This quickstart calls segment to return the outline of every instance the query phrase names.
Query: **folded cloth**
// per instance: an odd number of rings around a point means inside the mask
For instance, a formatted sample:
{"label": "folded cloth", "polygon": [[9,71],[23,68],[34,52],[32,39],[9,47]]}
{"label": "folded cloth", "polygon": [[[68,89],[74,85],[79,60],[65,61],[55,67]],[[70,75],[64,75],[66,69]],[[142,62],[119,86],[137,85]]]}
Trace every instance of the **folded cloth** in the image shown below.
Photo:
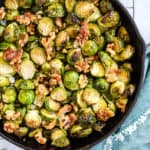
{"label": "folded cloth", "polygon": [[149,65],[150,59],[150,45],[148,45],[147,48],[145,62],[145,70],[144,74],[145,78],[138,100],[134,108],[130,114],[124,122],[117,131],[110,136],[105,140],[102,142],[91,148],[91,150],[150,150],[150,69]]}

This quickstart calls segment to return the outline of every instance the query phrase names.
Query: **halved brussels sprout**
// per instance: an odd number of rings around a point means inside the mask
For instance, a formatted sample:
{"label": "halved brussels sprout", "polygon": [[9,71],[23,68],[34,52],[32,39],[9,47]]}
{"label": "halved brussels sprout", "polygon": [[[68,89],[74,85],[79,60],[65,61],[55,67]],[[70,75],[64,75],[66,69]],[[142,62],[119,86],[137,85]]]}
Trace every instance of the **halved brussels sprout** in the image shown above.
{"label": "halved brussels sprout", "polygon": [[51,17],[64,17],[65,13],[65,10],[62,4],[60,3],[54,3],[50,5],[49,4],[47,11],[48,15]]}
{"label": "halved brussels sprout", "polygon": [[8,110],[15,110],[15,108],[14,103],[9,103],[11,104],[4,104],[2,109],[0,113],[1,115],[6,114],[4,113]]}
{"label": "halved brussels sprout", "polygon": [[17,17],[19,15],[19,11],[17,10],[7,10],[7,12],[5,18],[5,19],[9,21],[13,21],[16,15]]}
{"label": "halved brussels sprout", "polygon": [[9,48],[14,49],[12,50],[16,50],[16,46],[14,44],[10,43],[3,41],[5,42],[1,42],[0,45],[0,50],[3,50],[4,51],[8,49]]}
{"label": "halved brussels sprout", "polygon": [[125,89],[125,83],[120,81],[117,81],[113,83],[110,88],[110,93],[113,98],[118,98],[124,93]]}
{"label": "halved brussels sprout", "polygon": [[109,1],[111,0],[101,0],[100,3],[100,8],[101,12],[105,14],[106,13],[109,11],[113,10],[113,7],[111,2]]}
{"label": "halved brussels sprout", "polygon": [[51,98],[55,100],[60,102],[66,100],[67,98],[67,92],[65,88],[61,87],[56,87],[58,88],[54,88],[51,93]]}
{"label": "halved brussels sprout", "polygon": [[46,97],[45,100],[45,108],[49,111],[58,111],[60,107],[60,103],[57,102],[52,99],[50,98],[52,97]]}
{"label": "halved brussels sprout", "polygon": [[130,38],[129,34],[127,30],[124,26],[122,26],[119,28],[118,35],[123,41],[127,43],[130,42]]}
{"label": "halved brussels sprout", "polygon": [[95,80],[95,84],[94,84],[96,89],[103,93],[104,93],[108,92],[109,88],[109,84],[106,79],[102,78],[99,78]]}
{"label": "halved brussels sprout", "polygon": [[24,59],[20,65],[20,69],[19,73],[23,78],[23,79],[27,80],[25,79],[32,79],[35,73],[35,66],[32,61],[28,60],[29,59]]}
{"label": "halved brussels sprout", "polygon": [[40,47],[37,47],[32,49],[30,55],[31,53],[31,57],[34,63],[38,65],[41,65],[46,62],[46,55],[44,49]]}
{"label": "halved brussels sprout", "polygon": [[38,27],[37,27],[40,34],[44,36],[48,36],[50,34],[53,27],[53,20],[52,19],[47,17],[42,17],[44,18],[41,18],[38,24]]}
{"label": "halved brussels sprout", "polygon": [[58,33],[56,37],[56,46],[59,47],[64,47],[67,43],[69,40],[69,36],[67,32],[66,31],[62,31]]}
{"label": "halved brussels sprout", "polygon": [[85,90],[83,92],[82,97],[85,102],[89,105],[92,105],[97,103],[100,99],[100,95],[98,91],[96,89],[92,88],[85,88]]}
{"label": "halved brussels sprout", "polygon": [[75,38],[79,32],[80,31],[80,27],[77,25],[74,25],[67,27],[65,30],[68,34],[70,38]]}
{"label": "halved brussels sprout", "polygon": [[116,107],[120,109],[122,113],[124,113],[126,109],[126,106],[128,102],[128,99],[126,98],[118,98],[120,99],[116,100]]}
{"label": "halved brussels sprout", "polygon": [[80,49],[72,49],[68,51],[67,57],[67,61],[70,65],[74,65],[77,61],[82,59],[81,49],[80,51]]}
{"label": "halved brussels sprout", "polygon": [[42,128],[38,128],[36,129],[35,129],[29,132],[28,136],[31,138],[32,138],[38,133],[42,131]]}
{"label": "halved brussels sprout", "polygon": [[90,37],[93,38],[97,37],[101,35],[101,33],[100,29],[97,24],[91,23],[90,24],[89,22],[88,27],[90,33]]}
{"label": "halved brussels sprout", "polygon": [[16,100],[17,94],[15,87],[5,87],[4,90],[4,94],[2,96],[3,101],[7,103],[12,103]]}
{"label": "halved brussels sprout", "polygon": [[0,37],[3,36],[4,30],[5,32],[5,27],[1,25],[0,26]]}
{"label": "halved brussels sprout", "polygon": [[110,43],[115,41],[114,40],[116,30],[115,29],[111,29],[105,32],[105,38],[106,42]]}
{"label": "halved brussels sprout", "polygon": [[15,133],[14,131],[15,135],[17,135],[19,137],[21,137],[26,136],[29,130],[27,127],[19,127],[16,131],[15,129]]}
{"label": "halved brussels sprout", "polygon": [[98,46],[99,48],[99,50],[103,50],[103,49],[105,45],[105,40],[103,36],[99,36],[94,39],[94,40]]}
{"label": "halved brussels sprout", "polygon": [[64,86],[70,90],[72,90],[70,91],[78,90],[79,86],[78,84],[79,74],[77,72],[73,71],[67,71],[69,72],[65,72],[63,80],[64,82]]}
{"label": "halved brussels sprout", "polygon": [[39,116],[39,111],[37,110],[30,110],[30,112],[29,110],[25,116],[25,122],[28,127],[33,128],[38,128],[40,126],[41,122],[41,119],[42,121],[40,114]]}
{"label": "halved brussels sprout", "polygon": [[73,10],[75,6],[76,2],[76,0],[65,0],[65,6],[68,13],[71,13]]}
{"label": "halved brussels sprout", "polygon": [[52,141],[62,137],[67,136],[67,132],[65,130],[57,128],[56,128],[52,130],[51,135],[50,137]]}
{"label": "halved brussels sprout", "polygon": [[19,0],[19,7],[24,8],[31,8],[33,1],[34,0]]}
{"label": "halved brussels sprout", "polygon": [[41,68],[44,74],[45,73],[46,74],[50,72],[51,68],[49,63],[48,62],[44,62],[46,63],[42,64]]}
{"label": "halved brussels sprout", "polygon": [[[28,90],[33,90],[34,88],[34,84],[32,80],[25,80],[21,79],[23,80],[18,80],[18,84],[17,88],[19,89]],[[15,83],[16,83],[16,82],[15,81]]]}
{"label": "halved brussels sprout", "polygon": [[119,39],[121,38],[115,37],[114,38],[114,42],[113,40],[114,43],[113,50],[115,50],[115,52],[120,53],[122,50],[123,52],[124,46],[124,44],[123,40]]}
{"label": "halved brussels sprout", "polygon": [[18,9],[18,0],[5,0],[5,5],[7,9],[15,10]]}
{"label": "halved brussels sprout", "polygon": [[77,91],[76,95],[76,99],[77,103],[78,104],[80,108],[86,108],[87,106],[86,102],[84,101],[82,97],[83,91],[84,90],[79,90],[81,91]]}
{"label": "halved brussels sprout", "polygon": [[44,119],[48,121],[55,120],[57,119],[57,117],[56,113],[45,110],[47,109],[42,108],[40,111],[40,113],[43,118]]}
{"label": "halved brussels sprout", "polygon": [[88,127],[89,128],[84,128],[80,125],[76,124],[78,125],[73,125],[71,129],[70,130],[70,134],[72,137],[83,138],[89,136],[92,132],[92,128]]}
{"label": "halved brussels sprout", "polygon": [[89,41],[85,41],[81,48],[82,50],[82,54],[85,56],[92,56],[96,54],[98,52],[99,48],[97,44],[95,44],[97,43],[91,40],[87,40]]}
{"label": "halved brussels sprout", "polygon": [[14,22],[10,24],[5,28],[4,35],[4,39],[8,42],[13,42],[17,41],[20,37],[20,33],[21,33],[19,26],[18,27],[17,23]]}
{"label": "halved brussels sprout", "polygon": [[78,120],[80,124],[87,126],[92,125],[96,123],[96,118],[94,113],[91,108],[84,108],[80,110],[79,115],[79,119]]}
{"label": "halved brussels sprout", "polygon": [[27,108],[25,107],[20,107],[15,110],[20,113],[20,116],[18,121],[17,119],[17,123],[19,121],[21,123],[22,123],[22,122],[27,111]]}
{"label": "halved brussels sprout", "polygon": [[50,61],[50,69],[51,67],[50,72],[52,73],[63,74],[64,72],[64,65],[62,61],[58,59],[54,59]]}
{"label": "halved brussels sprout", "polygon": [[120,72],[118,75],[118,80],[123,82],[127,84],[128,82],[129,84],[130,78],[130,72],[129,71],[122,68],[121,67]]}
{"label": "halved brussels sprout", "polygon": [[18,97],[18,101],[22,104],[26,105],[30,105],[34,102],[35,98],[35,94],[33,90],[20,90]]}
{"label": "halved brussels sprout", "polygon": [[0,87],[8,86],[10,83],[9,78],[2,76],[0,76]]}
{"label": "halved brussels sprout", "polygon": [[94,77],[103,77],[105,75],[105,71],[103,65],[98,61],[94,61],[91,66],[90,71],[91,75]]}

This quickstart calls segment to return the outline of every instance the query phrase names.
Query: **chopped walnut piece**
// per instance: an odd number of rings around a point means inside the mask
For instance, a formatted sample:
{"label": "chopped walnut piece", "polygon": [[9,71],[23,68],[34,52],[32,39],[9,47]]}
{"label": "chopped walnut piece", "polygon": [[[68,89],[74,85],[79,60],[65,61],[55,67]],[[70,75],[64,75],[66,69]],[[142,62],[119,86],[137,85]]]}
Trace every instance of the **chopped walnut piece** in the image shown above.
{"label": "chopped walnut piece", "polygon": [[109,54],[110,52],[111,57],[112,56],[116,55],[116,53],[113,49],[114,45],[114,43],[110,43],[112,44],[108,44],[106,48],[106,50]]}
{"label": "chopped walnut piece", "polygon": [[79,83],[80,88],[85,88],[88,83],[88,79],[86,75],[82,74],[79,76],[78,84]]}
{"label": "chopped walnut piece", "polygon": [[37,95],[41,95],[46,96],[49,92],[47,88],[46,88],[44,84],[39,84],[36,89],[36,93]]}
{"label": "chopped walnut piece", "polygon": [[6,14],[5,11],[4,7],[0,7],[0,20],[3,20]]}
{"label": "chopped walnut piece", "polygon": [[75,66],[75,68],[78,72],[82,72],[83,70],[84,73],[88,73],[90,70],[90,65],[86,62],[84,60],[80,60],[76,62],[74,68]]}
{"label": "chopped walnut piece", "polygon": [[85,41],[88,40],[89,35],[88,22],[87,21],[83,21],[80,29],[79,33],[76,38],[77,41],[79,46],[82,46]]}
{"label": "chopped walnut piece", "polygon": [[98,60],[98,56],[89,56],[91,57],[87,57],[85,58],[85,62],[89,63],[87,64],[92,64],[94,60]]}
{"label": "chopped walnut piece", "polygon": [[62,25],[62,19],[61,18],[57,18],[55,19],[55,23],[58,27],[62,27],[63,23]]}
{"label": "chopped walnut piece", "polygon": [[3,54],[3,59],[9,62],[10,66],[11,64],[17,71],[21,68],[19,66],[21,62],[21,59],[23,51],[21,48],[17,50],[14,50],[10,48],[8,48]]}
{"label": "chopped walnut piece", "polygon": [[43,120],[42,125],[45,129],[49,130],[53,129],[56,125],[56,120],[51,121],[50,122],[48,121],[44,121]]}
{"label": "chopped walnut piece", "polygon": [[117,109],[118,107],[121,111],[123,114],[125,112],[127,103],[129,101],[126,99],[118,99],[116,102]]}
{"label": "chopped walnut piece", "polygon": [[21,24],[28,25],[31,23],[37,23],[38,21],[41,17],[40,15],[36,15],[29,12],[26,12],[22,15],[17,16],[16,15],[15,20]]}
{"label": "chopped walnut piece", "polygon": [[4,123],[4,128],[3,126],[5,132],[6,131],[8,133],[14,133],[17,128],[18,130],[19,126],[19,125],[13,122],[10,122],[8,121]]}
{"label": "chopped walnut piece", "polygon": [[4,117],[8,120],[15,120],[19,118],[20,116],[20,112],[16,112],[13,110],[8,110],[5,112],[5,116]]}
{"label": "chopped walnut piece", "polygon": [[27,31],[30,35],[34,35],[35,33],[35,24],[29,24],[27,27]]}
{"label": "chopped walnut piece", "polygon": [[41,144],[45,144],[47,142],[47,138],[43,137],[42,132],[37,132],[39,133],[35,134],[35,136],[34,136],[36,141]]}
{"label": "chopped walnut piece", "polygon": [[101,109],[97,112],[97,116],[100,120],[105,122],[105,120],[106,122],[109,118],[114,117],[115,113],[111,110],[108,108],[104,108],[106,109]]}
{"label": "chopped walnut piece", "polygon": [[18,43],[20,47],[24,47],[27,42],[28,42],[29,38],[28,34],[24,32],[25,33],[22,33],[19,41],[18,42]]}
{"label": "chopped walnut piece", "polygon": [[45,49],[47,56],[47,60],[51,60],[54,56],[53,48],[52,47],[52,43],[51,45],[52,41],[52,38],[50,37],[42,37],[40,41],[40,42]]}
{"label": "chopped walnut piece", "polygon": [[49,81],[50,86],[54,86],[58,84],[60,85],[64,84],[62,82],[62,78],[60,74],[51,74],[50,77],[51,79]]}

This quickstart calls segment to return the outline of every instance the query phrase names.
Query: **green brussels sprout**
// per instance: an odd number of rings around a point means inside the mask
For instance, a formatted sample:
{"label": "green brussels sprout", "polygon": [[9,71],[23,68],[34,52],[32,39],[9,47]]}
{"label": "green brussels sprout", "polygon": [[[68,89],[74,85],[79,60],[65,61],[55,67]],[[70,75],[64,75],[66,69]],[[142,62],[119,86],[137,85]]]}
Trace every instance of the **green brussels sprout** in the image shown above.
{"label": "green brussels sprout", "polygon": [[80,110],[79,115],[79,120],[78,118],[79,123],[86,126],[90,125],[94,125],[96,122],[96,118],[94,113],[91,108],[84,108]]}
{"label": "green brussels sprout", "polygon": [[40,111],[40,113],[43,118],[44,119],[48,121],[55,120],[57,119],[57,117],[56,113],[45,110],[47,109],[42,108]]}
{"label": "green brussels sprout", "polygon": [[95,7],[93,3],[85,1],[81,1],[77,2],[77,3],[75,7],[75,13],[79,18],[83,18],[88,20],[89,21],[94,21],[98,19],[101,15],[99,10],[96,6]]}
{"label": "green brussels sprout", "polygon": [[95,84],[94,84],[96,89],[103,93],[104,93],[108,92],[109,88],[109,83],[105,80],[107,79],[101,78],[99,78],[95,80]]}
{"label": "green brussels sprout", "polygon": [[68,51],[67,57],[67,61],[70,65],[74,65],[77,61],[82,59],[81,49],[80,51],[80,49],[72,49]]}
{"label": "green brussels sprout", "polygon": [[4,90],[4,94],[2,95],[3,101],[7,103],[11,103],[15,102],[17,95],[15,87],[5,87]]}
{"label": "green brussels sprout", "polygon": [[90,33],[90,37],[93,38],[97,37],[101,35],[101,33],[100,29],[97,24],[91,23],[90,24],[89,22],[88,27]]}
{"label": "green brussels sprout", "polygon": [[56,39],[56,46],[58,47],[62,47],[66,46],[66,45],[69,40],[69,36],[67,32],[65,31],[61,31],[57,34]]}
{"label": "green brussels sprout", "polygon": [[44,36],[48,36],[50,34],[53,27],[53,20],[50,18],[46,17],[42,17],[39,22],[38,25],[38,27],[37,27],[40,34]]}
{"label": "green brussels sprout", "polygon": [[21,58],[24,59],[30,59],[30,55],[26,52],[24,50]]}
{"label": "green brussels sprout", "polygon": [[[26,107],[24,107],[20,108],[22,107],[16,109],[16,111],[20,113],[20,115],[19,120],[21,124],[25,116],[27,110]],[[17,121],[18,121],[18,120],[17,119]]]}
{"label": "green brussels sprout", "polygon": [[80,27],[77,25],[72,25],[68,27],[65,29],[65,30],[69,36],[71,38],[75,38],[79,32],[80,31]]}
{"label": "green brussels sprout", "polygon": [[71,13],[73,10],[76,4],[76,0],[65,0],[65,6],[68,13]]}
{"label": "green brussels sprout", "polygon": [[40,132],[42,132],[42,128],[39,128],[35,129],[29,132],[28,136],[31,138],[35,137],[36,134]]}
{"label": "green brussels sprout", "polygon": [[31,8],[33,1],[34,0],[19,0],[19,7],[24,8]]}
{"label": "green brussels sprout", "polygon": [[86,108],[87,106],[86,102],[84,101],[82,97],[83,91],[84,90],[80,90],[78,91],[77,91],[76,95],[76,99],[77,103],[80,108]]}
{"label": "green brussels sprout", "polygon": [[90,88],[94,86],[93,78],[92,77],[88,77],[88,83],[86,87],[90,87]]}
{"label": "green brussels sprout", "polygon": [[92,88],[85,88],[85,90],[83,92],[82,97],[85,102],[89,105],[92,105],[97,103],[100,99],[100,95],[98,91],[96,89]]}
{"label": "green brussels sprout", "polygon": [[26,47],[25,48],[26,51],[29,51],[34,48],[39,47],[39,44],[37,38],[36,40],[29,42],[28,42]]}
{"label": "green brussels sprout", "polygon": [[97,43],[91,40],[88,40],[87,42],[86,40],[81,48],[82,50],[82,54],[85,56],[92,56],[96,54],[98,52],[99,48],[97,44],[95,44]]}
{"label": "green brussels sprout", "polygon": [[9,78],[2,76],[0,76],[0,87],[4,87],[9,85],[10,83]]}
{"label": "green brussels sprout", "polygon": [[83,138],[89,136],[92,132],[92,128],[91,127],[85,128],[84,128],[80,125],[76,124],[78,125],[73,125],[71,129],[70,130],[70,134],[72,137]]}
{"label": "green brussels sprout", "polygon": [[45,108],[49,111],[58,111],[60,107],[60,103],[57,102],[52,99],[50,98],[52,97],[46,97],[45,100]]}
{"label": "green brussels sprout", "polygon": [[32,49],[30,54],[32,59],[35,64],[40,65],[41,65],[46,62],[46,55],[44,49],[40,47],[37,47]]}
{"label": "green brussels sprout", "polygon": [[105,32],[105,38],[106,42],[110,43],[115,41],[114,40],[116,30],[115,29],[111,29]]}
{"label": "green brussels sprout", "polygon": [[47,11],[48,15],[53,18],[54,17],[64,17],[65,13],[65,10],[62,4],[60,3],[54,3],[50,5],[49,4]]}
{"label": "green brussels sprout", "polygon": [[64,65],[62,61],[58,59],[54,58],[56,59],[51,60],[50,63],[50,67],[51,69],[50,68],[51,73],[63,74],[64,72]]}
{"label": "green brussels sprout", "polygon": [[22,104],[27,105],[31,105],[33,102],[35,98],[35,94],[33,90],[20,90],[18,97],[18,101]]}
{"label": "green brussels sprout", "polygon": [[29,130],[27,127],[19,127],[19,128],[15,130],[14,134],[18,136],[18,137],[22,137],[26,136]]}
{"label": "green brussels sprout", "polygon": [[24,120],[25,118],[25,123],[28,127],[33,128],[38,128],[41,124],[41,119],[42,121],[40,114],[39,116],[39,111],[37,110],[31,110],[27,112],[27,115],[26,113]]}
{"label": "green brussels sprout", "polygon": [[20,82],[18,86],[19,89],[28,90],[33,90],[34,88],[34,84],[32,80],[20,80]]}
{"label": "green brussels sprout", "polygon": [[5,0],[5,4],[4,2],[6,8],[9,9],[14,10],[18,9],[18,0]]}
{"label": "green brussels sprout", "polygon": [[113,10],[113,7],[111,2],[109,1],[111,0],[101,0],[100,3],[100,8],[101,12],[105,14],[106,13],[109,11]]}
{"label": "green brussels sprout", "polygon": [[98,46],[99,48],[99,50],[103,50],[103,49],[105,45],[105,40],[103,36],[99,36],[94,39],[94,40]]}
{"label": "green brussels sprout", "polygon": [[8,42],[13,42],[17,41],[20,37],[20,31],[21,33],[19,26],[18,27],[17,23],[13,23],[9,24],[5,29],[4,34],[4,39]]}
{"label": "green brussels sprout", "polygon": [[114,103],[115,102],[110,101],[109,100],[108,105],[109,110],[110,110],[114,112],[116,112],[116,107]]}
{"label": "green brussels sprout", "polygon": [[52,142],[51,145],[62,148],[65,147],[69,146],[70,145],[70,141],[69,140],[66,136],[66,134],[64,130],[56,128],[57,129],[53,129],[51,134],[51,138]]}
{"label": "green brussels sprout", "polygon": [[28,60],[29,59],[24,59],[20,65],[20,72],[19,70],[20,77],[21,75],[23,79],[27,80],[28,79],[32,79],[35,73],[35,67],[32,61]]}
{"label": "green brussels sprout", "polygon": [[77,72],[73,71],[67,71],[69,72],[65,72],[63,80],[64,82],[64,86],[70,90],[72,90],[70,91],[78,90],[79,86],[78,84],[79,74]]}
{"label": "green brussels sprout", "polygon": [[90,72],[93,77],[103,77],[105,75],[105,71],[103,65],[98,61],[94,61],[91,66],[90,68]]}
{"label": "green brussels sprout", "polygon": [[110,94],[112,97],[113,98],[118,98],[124,93],[125,89],[125,87],[126,87],[124,82],[118,81],[117,81],[113,83],[110,88]]}
{"label": "green brussels sprout", "polygon": [[119,39],[121,38],[115,37],[114,38],[114,42],[113,40],[114,43],[113,50],[118,53],[119,53],[124,50],[124,44],[123,40]]}
{"label": "green brussels sprout", "polygon": [[7,10],[7,12],[5,18],[5,19],[9,21],[13,21],[16,15],[17,17],[19,15],[19,11],[17,10]]}
{"label": "green brussels sprout", "polygon": [[123,41],[127,43],[130,42],[130,38],[129,34],[127,30],[124,26],[122,26],[119,28],[118,35]]}
{"label": "green brussels sprout", "polygon": [[49,73],[51,69],[50,64],[47,62],[46,62],[42,64],[41,68],[44,73]]}
{"label": "green brussels sprout", "polygon": [[0,26],[0,37],[2,37],[5,30],[5,27],[1,25]]}
{"label": "green brussels sprout", "polygon": [[66,100],[67,98],[67,92],[65,88],[61,87],[56,87],[58,88],[54,88],[51,93],[51,98],[55,100],[60,102]]}
{"label": "green brussels sprout", "polygon": [[5,42],[1,42],[0,45],[0,50],[3,50],[4,51],[8,49],[9,48],[14,49],[12,50],[16,50],[16,46],[14,44],[10,43],[3,41]]}
{"label": "green brussels sprout", "polygon": [[1,115],[6,114],[4,113],[8,110],[15,110],[15,107],[13,103],[9,104],[4,104],[4,105],[1,111],[0,112]]}

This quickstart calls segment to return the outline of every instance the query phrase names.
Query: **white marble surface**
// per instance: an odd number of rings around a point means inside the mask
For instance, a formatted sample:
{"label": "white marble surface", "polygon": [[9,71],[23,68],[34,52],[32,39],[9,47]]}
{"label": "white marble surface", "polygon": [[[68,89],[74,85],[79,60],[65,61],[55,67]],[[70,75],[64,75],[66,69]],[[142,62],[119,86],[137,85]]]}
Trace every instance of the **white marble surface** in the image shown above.
{"label": "white marble surface", "polygon": [[[132,16],[133,16],[138,26],[140,31],[146,42],[146,43],[150,43],[150,13],[149,15],[150,9],[150,0],[120,0],[127,8]],[[22,149],[8,142],[2,138],[0,136],[0,150],[22,150]]]}

